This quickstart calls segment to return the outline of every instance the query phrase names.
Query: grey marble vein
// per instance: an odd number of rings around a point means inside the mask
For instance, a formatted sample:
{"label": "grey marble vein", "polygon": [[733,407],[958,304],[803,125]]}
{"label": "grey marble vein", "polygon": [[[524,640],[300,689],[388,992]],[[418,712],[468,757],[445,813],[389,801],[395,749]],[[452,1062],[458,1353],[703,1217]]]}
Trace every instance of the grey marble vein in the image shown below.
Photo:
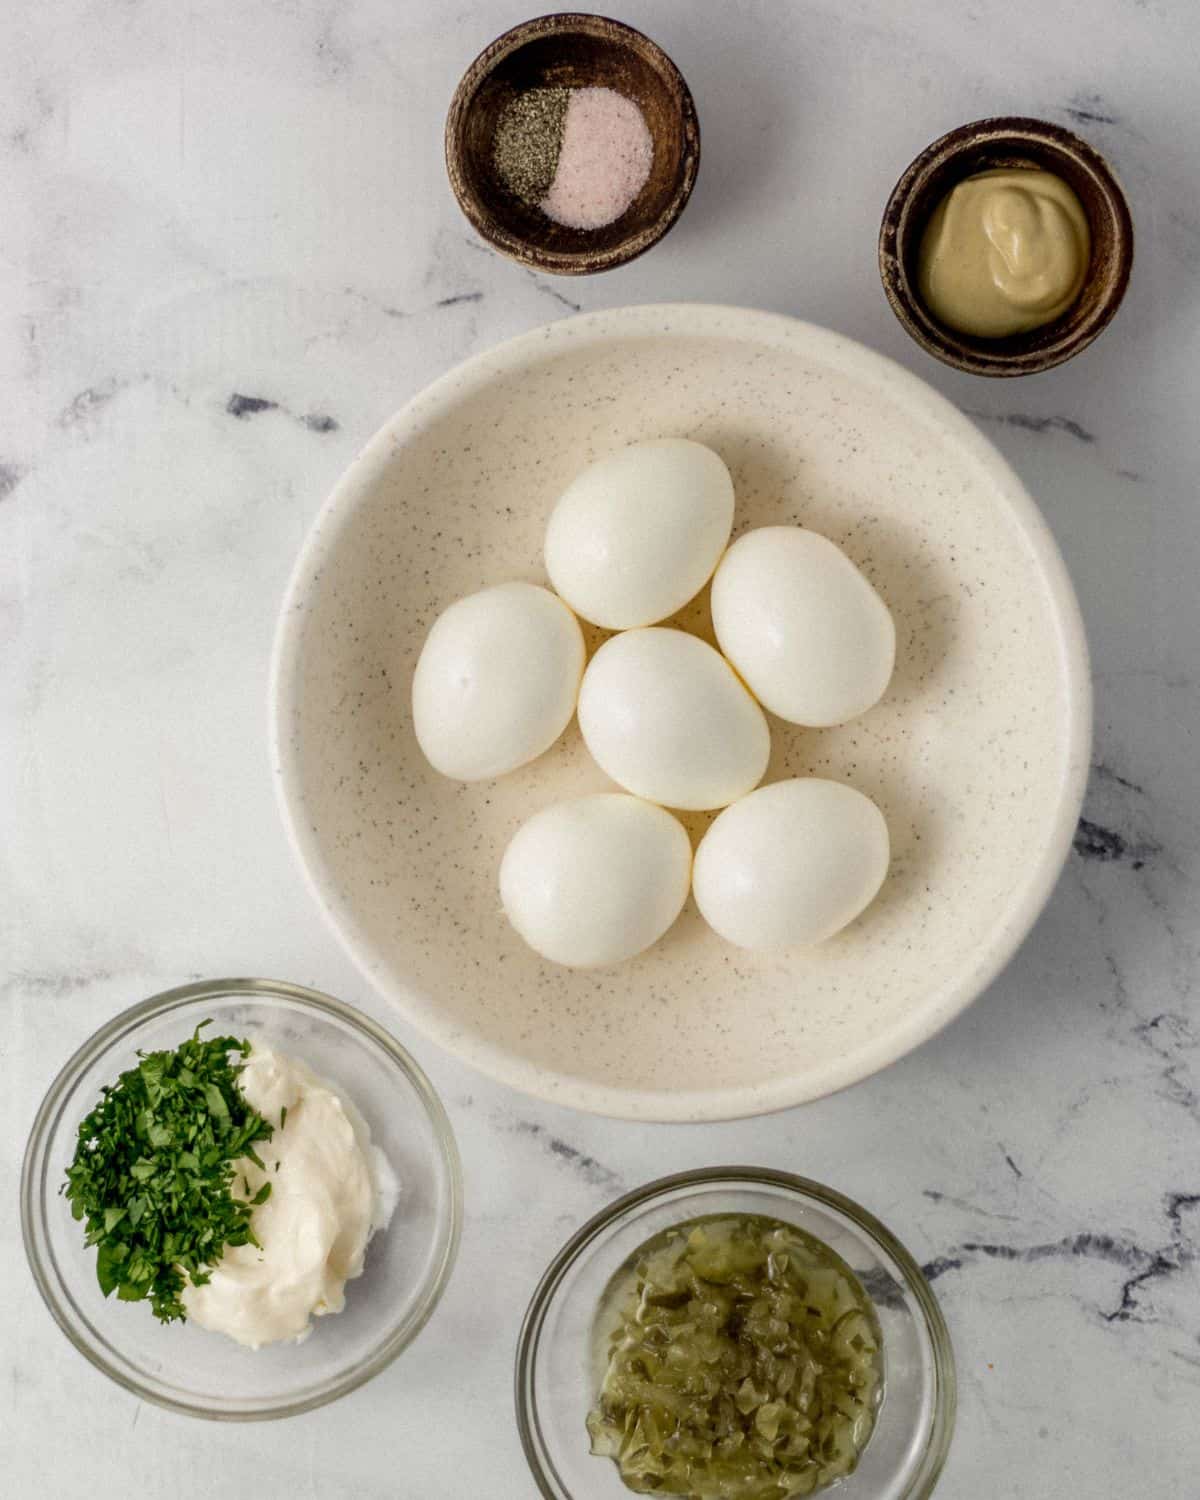
{"label": "grey marble vein", "polygon": [[1184,1274],[1200,1259],[1200,1248],[1184,1216],[1200,1206],[1200,1193],[1172,1192],[1166,1198],[1162,1210],[1171,1232],[1169,1241],[1160,1246],[1144,1246],[1124,1236],[1084,1230],[1050,1242],[1030,1244],[990,1241],[967,1241],[925,1263],[922,1269],[931,1282],[991,1260],[1032,1266],[1049,1261],[1098,1261],[1130,1272],[1119,1285],[1114,1306],[1095,1310],[1102,1322],[1154,1321],[1155,1315],[1146,1300],[1152,1284]]}
{"label": "grey marble vein", "polygon": [[98,385],[89,386],[78,392],[58,414],[57,421],[60,428],[69,429],[89,421],[104,409],[119,393],[126,383],[115,378]]}
{"label": "grey marble vein", "polygon": [[16,490],[28,472],[26,467],[17,463],[0,461],[0,500],[5,499]]}
{"label": "grey marble vein", "polygon": [[225,406],[226,412],[235,418],[241,420],[264,412],[278,410],[279,403],[268,398],[245,395],[235,392],[229,398]]}
{"label": "grey marble vein", "polygon": [[273,399],[233,392],[225,404],[225,412],[239,421],[265,413],[283,411],[308,430],[321,434],[336,432],[340,429],[340,423],[332,416],[322,413],[305,413],[298,416],[291,412],[279,402]]}
{"label": "grey marble vein", "polygon": [[1075,853],[1084,859],[1105,862],[1128,862],[1134,870],[1140,870],[1162,852],[1162,846],[1154,840],[1147,838],[1135,839],[1084,817],[1080,820],[1073,844]]}
{"label": "grey marble vein", "polygon": [[1062,433],[1084,444],[1094,444],[1097,436],[1075,419],[1062,415],[1044,415],[1021,412],[999,413],[971,407],[967,413],[978,421],[1010,427],[1037,435],[1052,433]]}
{"label": "grey marble vein", "polygon": [[556,286],[550,279],[528,269],[526,273],[536,290],[570,312],[577,313],[582,310],[582,304],[569,297]]}
{"label": "grey marble vein", "polygon": [[1120,123],[1119,117],[1099,94],[1082,92],[1074,95],[1064,108],[1064,112],[1073,123],[1080,125],[1114,125]]}
{"label": "grey marble vein", "polygon": [[1145,789],[1142,785],[1123,775],[1110,766],[1102,762],[1094,762],[1091,768],[1091,775],[1101,782],[1108,782],[1124,789],[1141,795],[1145,795]]}
{"label": "grey marble vein", "polygon": [[549,1132],[545,1126],[537,1122],[521,1119],[511,1127],[516,1134],[528,1137],[538,1142],[553,1159],[564,1165],[577,1175],[591,1188],[620,1188],[621,1179],[618,1173],[562,1138]]}

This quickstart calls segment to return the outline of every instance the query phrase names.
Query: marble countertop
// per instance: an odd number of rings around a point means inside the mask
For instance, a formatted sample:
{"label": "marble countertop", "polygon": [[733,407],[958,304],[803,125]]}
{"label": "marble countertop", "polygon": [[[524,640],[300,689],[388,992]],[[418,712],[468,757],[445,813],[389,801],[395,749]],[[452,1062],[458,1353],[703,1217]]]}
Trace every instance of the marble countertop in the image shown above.
{"label": "marble countertop", "polygon": [[[1200,844],[1200,523],[1195,385],[1200,346],[1200,12],[1190,0],[743,2],[624,0],[619,12],[667,46],[695,90],[705,153],[694,201],[667,241],[634,265],[589,281],[550,280],[503,262],[478,243],[450,198],[440,157],[443,112],[457,77],[479,48],[525,12],[499,0],[172,0],[14,2],[0,24],[0,765],[0,968],[2,972],[0,1218],[0,1486],[8,1496],[369,1500],[531,1495],[511,1411],[510,1368],[518,1322],[538,1273],[570,1230],[619,1192],[657,1173],[725,1160],[789,1167],[837,1185],[879,1213],[928,1265],[956,1341],[961,1387],[959,1427],[940,1492],[950,1500],[1140,1495],[1193,1500],[1200,1489],[1200,1023],[1196,1002]],[[495,341],[578,309],[679,298],[751,304],[821,321],[892,355],[974,415],[1042,503],[1077,585],[1092,644],[1097,698],[1095,765],[1074,854],[1040,923],[1011,966],[964,1017],[912,1057],[842,1096],[774,1117],[712,1127],[636,1127],[539,1106],[473,1074],[413,1033],[358,976],[316,914],[289,855],[269,784],[264,705],[271,629],[293,558],[324,494],[372,430],[431,377]],[[330,990],[386,1020],[426,1066],[450,1109],[464,1154],[469,1214],[458,1272],[432,1324],[396,1366],[344,1402],[284,1424],[217,1429],[142,1405],[92,1370],[56,1331],[28,1279],[14,1209],[20,1153],[39,1097],[65,1056],[116,1009],[175,982],[230,972],[283,976]],[[1090,351],[1062,370],[1010,384],[955,375],[910,345],[886,306],[874,267],[878,216],[895,176],[930,139],[965,119],[1024,112],[1075,126],[1109,155],[1129,190],[1139,235],[1136,275],[1118,322]]]}

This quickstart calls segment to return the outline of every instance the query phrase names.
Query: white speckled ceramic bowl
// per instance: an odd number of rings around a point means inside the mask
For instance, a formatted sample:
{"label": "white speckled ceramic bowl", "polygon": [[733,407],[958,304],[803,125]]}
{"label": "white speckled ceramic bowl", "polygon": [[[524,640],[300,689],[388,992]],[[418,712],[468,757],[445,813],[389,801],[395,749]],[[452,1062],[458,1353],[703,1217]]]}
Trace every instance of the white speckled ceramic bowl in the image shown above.
{"label": "white speckled ceramic bowl", "polygon": [[[807,1101],[870,1075],[930,1037],[975,998],[1011,956],[1046,902],[1070,844],[1087,775],[1091,712],[1087,655],[1077,603],[1057,549],[1035,505],[1007,465],[967,419],[913,375],[847,338],[783,317],[727,307],[671,305],[620,309],[561,321],[488,351],[441,378],[397,414],[357,458],[328,500],[299,558],[277,635],[272,687],[273,756],[285,820],[319,903],[362,970],[427,1034],[474,1065],[524,1091],[582,1109],[634,1118],[692,1120],[738,1117]],[[542,579],[543,528],[557,494],[584,464],[622,443],[679,434],[710,443],[730,465],[737,491],[736,528],[799,522],[831,537],[863,568],[897,621],[898,669],[885,699],[863,718],[835,730],[807,731],[774,720],[769,780],[810,773],[843,779],[875,798],[889,820],[894,862],[880,897],[853,926],[819,948],[756,956],[722,943],[689,906],[664,941],[632,962],[606,971],[567,971],[539,960],[506,924],[496,892],[499,857],[518,823],[551,801],[608,786],[572,728],[546,756],[494,784],[446,782],[424,763],[412,731],[408,694],[421,642],[437,613],[459,595],[508,578]],[[708,632],[704,598],[683,622]]]}

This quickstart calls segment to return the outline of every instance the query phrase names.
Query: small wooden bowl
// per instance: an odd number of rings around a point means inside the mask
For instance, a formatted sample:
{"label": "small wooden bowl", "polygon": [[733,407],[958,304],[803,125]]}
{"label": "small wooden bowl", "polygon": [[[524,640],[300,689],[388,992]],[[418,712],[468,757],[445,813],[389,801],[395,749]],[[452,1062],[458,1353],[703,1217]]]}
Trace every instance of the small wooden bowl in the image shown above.
{"label": "small wooden bowl", "polygon": [[[879,271],[888,300],[906,331],[930,354],[962,371],[987,376],[1014,376],[1044,371],[1067,360],[1089,345],[1112,319],[1125,293],[1133,261],[1133,227],[1127,201],[1108,164],[1088,143],[1056,124],[1020,117],[998,117],[965,124],[935,141],[907,168],[888,199],[879,237]],[[918,290],[918,257],[923,233],[934,210],[956,183],[977,172],[993,169],[1042,168],[1062,178],[1077,193],[1089,221],[1092,246],[1088,276],[1078,299],[1067,312],[1049,324],[1012,337],[987,339],[960,333],[937,321],[924,305]]]}
{"label": "small wooden bowl", "polygon": [[[693,188],[700,157],[699,127],[692,95],[674,63],[652,40],[625,24],[592,14],[562,13],[532,19],[501,35],[476,58],[455,90],[446,122],[445,147],[448,176],[459,205],[479,234],[499,251],[525,265],[555,274],[580,275],[603,271],[628,262],[654,245],[677,221]],[[516,197],[500,180],[493,162],[494,131],[502,111],[516,94],[536,86],[608,86],[638,104],[653,140],[654,155],[648,180],[630,207],[612,224],[593,230],[576,230],[557,224]]]}

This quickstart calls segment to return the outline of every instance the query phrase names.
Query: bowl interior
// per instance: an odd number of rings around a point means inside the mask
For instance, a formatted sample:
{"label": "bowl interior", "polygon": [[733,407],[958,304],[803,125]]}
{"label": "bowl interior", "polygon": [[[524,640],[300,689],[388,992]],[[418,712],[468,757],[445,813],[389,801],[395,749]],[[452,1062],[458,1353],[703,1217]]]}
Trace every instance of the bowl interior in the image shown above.
{"label": "bowl interior", "polygon": [[852,1268],[874,1301],[883,1337],[884,1395],[874,1431],[855,1473],[837,1485],[836,1493],[845,1500],[895,1500],[928,1494],[941,1466],[953,1427],[954,1373],[948,1335],[936,1303],[911,1257],[881,1228],[837,1195],[790,1178],[746,1170],[741,1181],[735,1171],[689,1175],[644,1190],[589,1237],[557,1260],[531,1303],[518,1354],[516,1390],[522,1439],[543,1493],[552,1500],[619,1500],[628,1494],[612,1461],[590,1455],[585,1422],[602,1377],[603,1363],[596,1357],[594,1327],[597,1309],[610,1279],[647,1239],[673,1225],[708,1213],[761,1213],[791,1223],[822,1239]]}
{"label": "bowl interior", "polygon": [[[1042,121],[1013,119],[977,122],[955,130],[929,147],[903,175],[884,216],[884,240],[891,244],[891,258],[884,270],[885,285],[910,329],[935,354],[982,374],[1027,373],[1048,368],[1084,348],[1110,322],[1124,294],[1132,264],[1132,227],[1124,197],[1108,165],[1094,149],[1072,133]],[[938,205],[957,183],[981,171],[1042,169],[1059,176],[1077,193],[1087,217],[1092,241],[1087,278],[1076,302],[1053,322],[1008,338],[982,339],[956,331],[937,321],[924,305],[918,290],[920,248],[926,227]]]}
{"label": "bowl interior", "polygon": [[[123,1026],[92,1056],[75,1060],[58,1082],[30,1143],[22,1208],[28,1245],[40,1286],[62,1328],[88,1358],[142,1396],[195,1415],[232,1418],[279,1416],[320,1404],[352,1388],[384,1366],[422,1326],[449,1270],[458,1231],[458,1172],[449,1126],[418,1073],[414,1083],[387,1049],[337,1013],[322,1011],[300,998],[229,993],[183,1000]],[[160,1325],[146,1307],[103,1298],[95,1276],[96,1251],[84,1247],[83,1232],[58,1189],[75,1150],[77,1126],[98,1101],[100,1088],[136,1062],[136,1052],[177,1046],[201,1021],[212,1018],[209,1034],[249,1035],[307,1062],[358,1107],[399,1180],[399,1197],[390,1225],[371,1238],[362,1277],[348,1283],[343,1313],[317,1320],[305,1341],[250,1351],[191,1324]]]}
{"label": "bowl interior", "polygon": [[[719,1118],[783,1107],[867,1075],[929,1035],[972,998],[1010,954],[1047,897],[1073,834],[1087,766],[1090,713],[1085,651],[1074,597],[1044,524],[1014,476],[969,423],[919,381],[852,342],[782,317],[695,306],[633,309],[555,324],[454,371],[402,412],[349,471],[311,536],[282,615],[273,692],[278,784],[288,825],[321,903],[362,968],[436,1040],[519,1088],[575,1106],[637,1118]],[[891,830],[892,868],[880,896],[857,923],[821,947],[754,955],[717,939],[690,903],[666,939],[628,965],[578,972],[546,964],[522,944],[503,917],[496,888],[500,855],[521,821],[556,800],[610,787],[584,749],[575,724],[544,757],[495,783],[465,785],[442,779],[424,762],[411,728],[410,680],[425,635],[438,612],[458,596],[503,579],[541,580],[543,528],[559,491],[588,462],[627,442],[680,434],[711,444],[731,468],[737,495],[735,529],[800,522],[838,542],[878,588],[897,622],[898,668],[885,699],[859,721],[817,732],[770,719],[773,747],[767,781],[808,773],[846,780],[879,802]],[[675,623],[709,634],[705,595]],[[694,836],[710,819],[687,816]]]}
{"label": "bowl interior", "polygon": [[[643,249],[674,219],[688,193],[694,171],[695,118],[690,96],[677,70],[653,42],[630,28],[597,16],[544,17],[507,33],[482,54],[465,77],[452,104],[447,129],[448,162],[455,191],[476,228],[511,254],[523,248],[540,264],[558,270],[600,270],[637,239]],[[647,182],[625,212],[610,225],[585,231],[558,224],[511,192],[496,171],[492,153],[498,119],[515,95],[536,87],[610,87],[639,105],[653,141],[653,159]]]}

